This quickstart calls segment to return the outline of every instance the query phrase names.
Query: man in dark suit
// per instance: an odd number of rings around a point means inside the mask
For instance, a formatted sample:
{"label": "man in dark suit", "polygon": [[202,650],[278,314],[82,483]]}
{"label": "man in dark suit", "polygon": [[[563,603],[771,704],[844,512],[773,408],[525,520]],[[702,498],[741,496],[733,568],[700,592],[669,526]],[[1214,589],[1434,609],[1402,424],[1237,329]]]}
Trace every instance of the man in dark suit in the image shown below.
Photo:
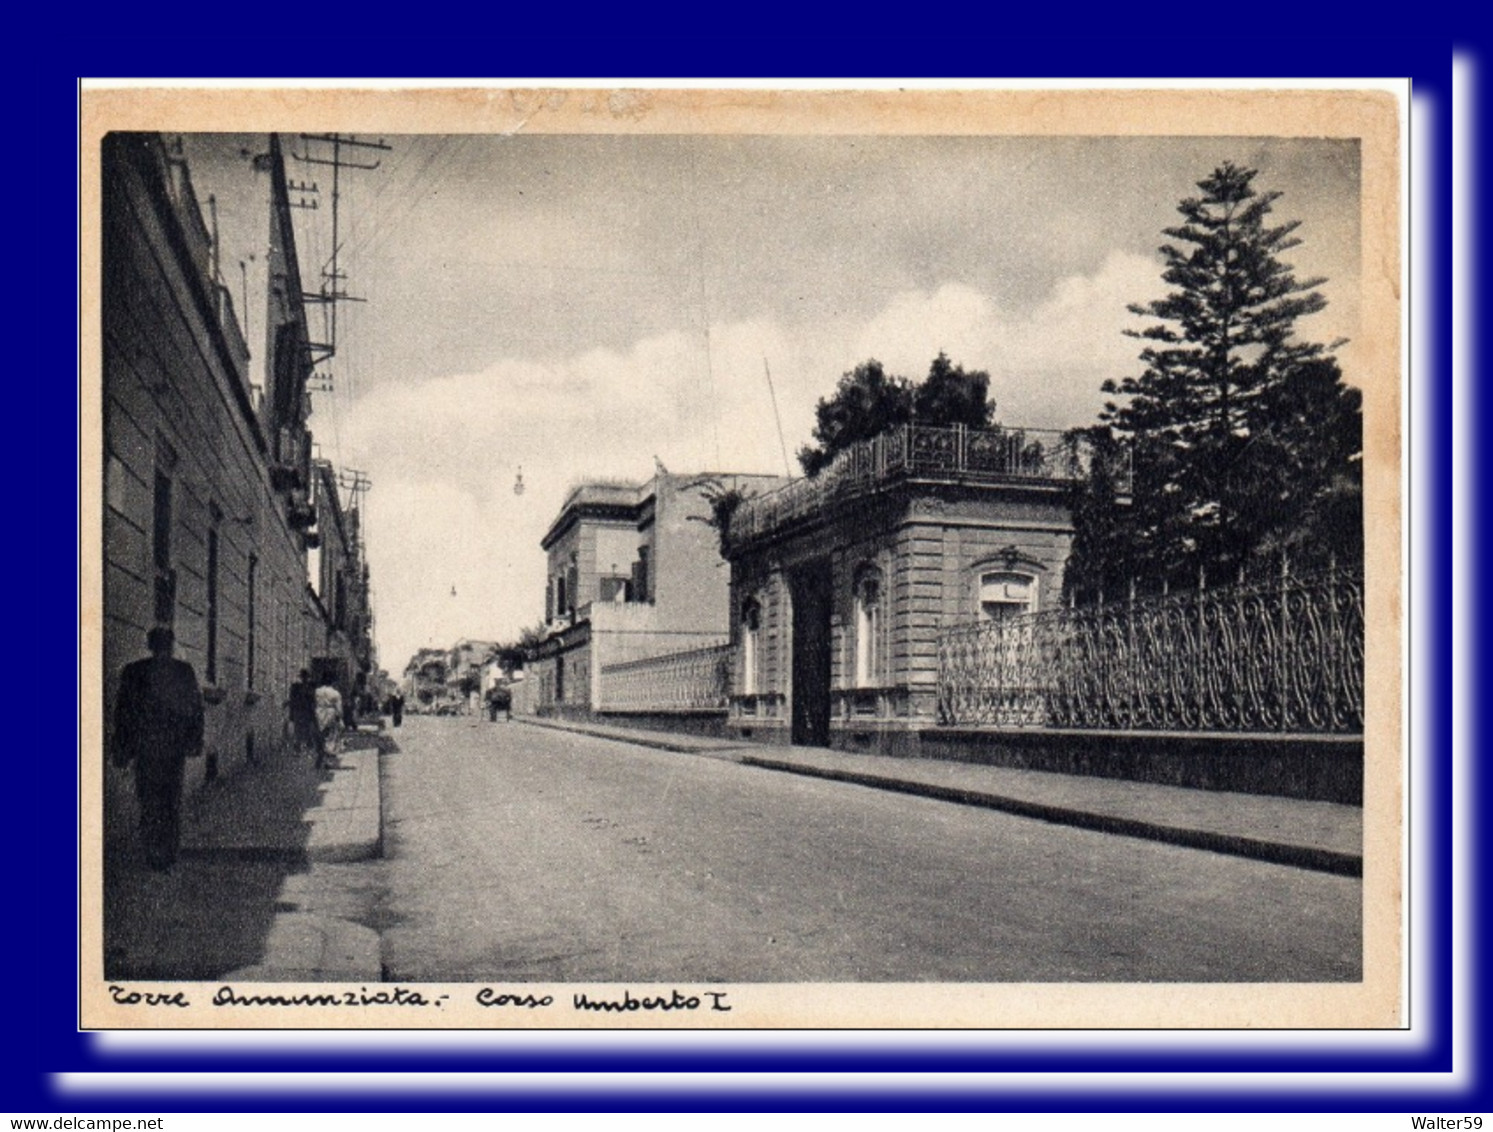
{"label": "man in dark suit", "polygon": [[122,672],[115,710],[113,761],[118,767],[134,766],[143,846],[148,863],[157,870],[169,869],[176,859],[180,840],[180,807],[186,758],[201,754],[204,734],[203,702],[194,669],[189,663],[173,658],[174,636],[170,628],[156,627],[147,636],[151,657],[128,664]]}
{"label": "man in dark suit", "polygon": [[297,753],[315,751],[318,746],[316,714],[316,685],[307,669],[302,668],[298,680],[292,684],[289,693],[288,707]]}

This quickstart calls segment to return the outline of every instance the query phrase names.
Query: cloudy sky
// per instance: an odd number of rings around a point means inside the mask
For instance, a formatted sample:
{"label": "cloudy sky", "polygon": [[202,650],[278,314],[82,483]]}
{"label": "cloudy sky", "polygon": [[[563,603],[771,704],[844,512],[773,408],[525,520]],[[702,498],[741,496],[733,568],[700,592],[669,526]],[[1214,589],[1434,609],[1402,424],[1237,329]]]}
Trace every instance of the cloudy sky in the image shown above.
{"label": "cloudy sky", "polygon": [[[1287,256],[1300,276],[1326,275],[1329,307],[1297,328],[1315,341],[1356,336],[1359,260],[1357,143],[1329,140],[922,137],[390,136],[378,170],[343,173],[341,266],[362,303],[341,306],[333,392],[315,394],[312,426],[323,456],[371,477],[366,520],[381,665],[397,673],[415,648],[471,637],[509,639],[542,616],[545,560],[538,543],[571,485],[585,476],[647,479],[657,458],[672,471],[784,472],[784,456],[809,440],[814,406],[854,364],[875,356],[897,373],[920,378],[939,349],[967,368],[988,369],[1001,421],[1036,428],[1092,423],[1103,379],[1137,372],[1126,304],[1160,295],[1158,246],[1181,198],[1223,160],[1259,169],[1256,187],[1283,191],[1274,218],[1301,220],[1302,245]],[[262,287],[265,179],[246,158],[268,147],[264,136],[194,135],[187,151],[200,196],[218,201],[224,278],[249,293],[249,342],[263,355],[252,295]],[[298,212],[298,235],[308,290],[331,251],[328,169],[290,161],[291,179],[318,183],[320,208]],[[783,427],[780,442],[765,370],[769,366]],[[1352,382],[1353,346],[1339,353]]]}

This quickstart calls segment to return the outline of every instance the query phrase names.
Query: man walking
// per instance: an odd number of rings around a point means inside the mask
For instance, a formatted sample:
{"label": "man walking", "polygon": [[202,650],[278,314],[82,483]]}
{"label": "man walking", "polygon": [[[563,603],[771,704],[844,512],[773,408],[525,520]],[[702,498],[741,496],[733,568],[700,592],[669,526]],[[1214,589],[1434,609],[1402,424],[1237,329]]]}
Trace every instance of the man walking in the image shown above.
{"label": "man walking", "polygon": [[180,807],[186,758],[202,754],[204,731],[203,703],[195,672],[189,663],[173,658],[174,636],[170,628],[158,627],[149,631],[147,642],[151,657],[128,664],[122,672],[115,710],[113,762],[121,768],[134,765],[136,791],[140,809],[141,838],[148,863],[156,870],[167,870],[175,863],[180,843]]}
{"label": "man walking", "polygon": [[316,687],[308,670],[303,668],[299,673],[298,679],[290,687],[288,707],[297,754],[318,749],[316,710]]}

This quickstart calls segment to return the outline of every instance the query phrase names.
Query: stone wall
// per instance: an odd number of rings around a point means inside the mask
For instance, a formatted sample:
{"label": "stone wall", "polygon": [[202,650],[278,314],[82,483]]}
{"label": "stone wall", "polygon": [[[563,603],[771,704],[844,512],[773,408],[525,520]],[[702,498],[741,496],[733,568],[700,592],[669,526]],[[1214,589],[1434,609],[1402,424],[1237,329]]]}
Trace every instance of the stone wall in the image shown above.
{"label": "stone wall", "polygon": [[[103,707],[106,742],[121,668],[146,655],[145,634],[160,619],[173,623],[179,656],[192,664],[205,691],[207,757],[188,764],[188,790],[281,742],[288,686],[324,640],[324,627],[308,588],[302,538],[286,524],[283,502],[271,486],[265,444],[245,383],[243,348],[236,328],[226,333],[213,281],[202,273],[205,258],[194,245],[200,222],[184,168],[168,167],[168,154],[155,135],[111,135],[104,143],[102,338],[103,354]],[[109,770],[106,783],[106,834],[114,839],[133,825],[134,805],[128,773]]]}

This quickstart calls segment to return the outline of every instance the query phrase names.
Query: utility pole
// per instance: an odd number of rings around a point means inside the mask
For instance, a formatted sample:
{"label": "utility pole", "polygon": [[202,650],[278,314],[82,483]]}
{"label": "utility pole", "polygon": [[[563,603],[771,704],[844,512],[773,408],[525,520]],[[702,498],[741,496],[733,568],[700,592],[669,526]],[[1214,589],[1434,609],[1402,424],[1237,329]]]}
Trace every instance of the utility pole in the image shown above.
{"label": "utility pole", "polygon": [[363,493],[371,489],[371,480],[363,470],[347,468],[339,471],[337,480],[340,488],[348,493],[348,511],[358,510],[359,514],[357,526],[357,542],[354,548],[356,554],[361,560],[363,537],[362,527],[361,502]]}
{"label": "utility pole", "polygon": [[[291,154],[298,160],[309,165],[323,165],[332,167],[331,208],[332,239],[330,259],[322,268],[322,283],[319,293],[304,295],[305,301],[323,304],[326,309],[327,342],[323,346],[322,361],[335,355],[337,343],[337,303],[349,301],[362,302],[367,300],[351,295],[345,288],[346,274],[339,267],[340,237],[340,173],[343,168],[365,170],[377,169],[382,162],[376,159],[368,163],[350,161],[343,154],[343,149],[388,151],[392,148],[381,139],[375,142],[337,133],[324,134],[300,134],[304,142],[331,146],[331,158],[313,156],[309,148],[306,154]],[[309,186],[297,185],[297,190],[303,192],[318,192],[315,183]],[[300,206],[314,208],[317,204],[313,201]]]}

